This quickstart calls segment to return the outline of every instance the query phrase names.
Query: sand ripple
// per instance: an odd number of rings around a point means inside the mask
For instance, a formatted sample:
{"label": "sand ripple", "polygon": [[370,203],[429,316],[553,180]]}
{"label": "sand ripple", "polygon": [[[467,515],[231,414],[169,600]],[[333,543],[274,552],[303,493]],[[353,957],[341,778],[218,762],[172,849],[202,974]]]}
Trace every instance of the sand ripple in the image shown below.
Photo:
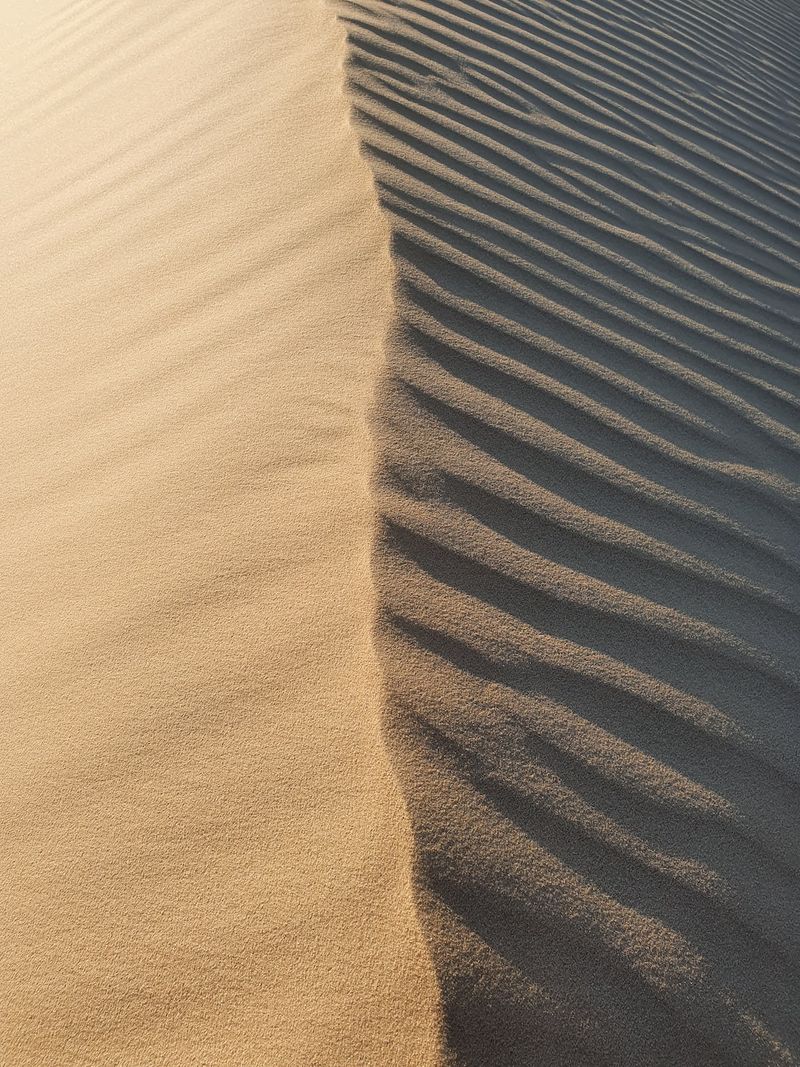
{"label": "sand ripple", "polygon": [[645,0],[373,0],[347,6],[353,102],[391,231],[396,280],[394,323],[375,417],[381,526],[376,563],[388,700],[386,726],[410,807],[417,845],[418,899],[442,990],[448,1045],[456,1063],[467,1065],[793,1065],[800,1055],[800,729],[798,714],[800,347],[799,14],[788,2]]}

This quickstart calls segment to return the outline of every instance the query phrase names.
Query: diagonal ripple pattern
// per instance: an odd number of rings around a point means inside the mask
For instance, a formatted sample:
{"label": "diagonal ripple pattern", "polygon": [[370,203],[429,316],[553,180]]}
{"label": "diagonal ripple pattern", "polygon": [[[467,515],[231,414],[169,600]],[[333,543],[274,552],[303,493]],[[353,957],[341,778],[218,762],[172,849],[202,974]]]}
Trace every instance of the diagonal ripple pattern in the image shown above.
{"label": "diagonal ripple pattern", "polygon": [[800,8],[786,0],[366,0],[341,9],[349,37],[352,103],[391,232],[395,279],[394,319],[372,425],[377,444],[379,642],[386,682],[385,730],[404,789],[415,836],[417,901],[441,989],[447,1056],[460,1067],[540,1067],[784,1065],[800,1063],[800,303]]}

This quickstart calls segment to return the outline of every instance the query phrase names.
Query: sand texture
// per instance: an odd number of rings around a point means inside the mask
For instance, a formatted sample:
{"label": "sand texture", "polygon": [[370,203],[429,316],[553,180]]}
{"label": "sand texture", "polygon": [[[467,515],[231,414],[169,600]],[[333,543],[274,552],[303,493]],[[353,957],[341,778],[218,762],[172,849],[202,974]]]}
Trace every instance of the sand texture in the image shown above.
{"label": "sand texture", "polygon": [[7,1067],[290,1067],[434,1063],[437,990],[410,896],[410,832],[380,734],[380,685],[372,643],[370,456],[365,420],[386,323],[390,277],[387,234],[349,116],[344,86],[345,32],[323,0],[283,3],[210,0],[94,0],[58,5],[20,1],[1,5],[0,154],[2,329],[0,587],[3,591],[0,813],[0,1064]]}
{"label": "sand texture", "polygon": [[800,7],[792,0],[6,0],[0,4],[0,430],[2,642],[0,646],[0,1067],[800,1067]]}
{"label": "sand texture", "polygon": [[396,281],[394,319],[375,414],[381,530],[376,556],[381,651],[388,689],[386,728],[414,823],[419,907],[440,983],[448,1057],[457,1067],[743,1067],[800,1063],[800,703],[798,699],[800,396],[800,8],[787,0],[367,0],[346,6],[354,106],[390,228]]}

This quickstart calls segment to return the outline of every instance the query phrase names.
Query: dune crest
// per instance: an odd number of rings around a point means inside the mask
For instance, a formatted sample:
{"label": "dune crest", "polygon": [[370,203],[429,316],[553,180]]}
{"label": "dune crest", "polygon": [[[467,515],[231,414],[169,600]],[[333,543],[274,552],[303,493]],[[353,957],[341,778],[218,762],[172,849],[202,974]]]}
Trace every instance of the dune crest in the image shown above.
{"label": "dune crest", "polygon": [[434,1063],[437,1046],[436,986],[410,897],[410,832],[380,734],[380,684],[372,643],[370,448],[365,422],[388,313],[388,238],[349,118],[344,88],[344,33],[331,7],[314,0],[286,4],[212,0],[78,0],[4,5],[0,160],[3,396],[0,402],[0,474],[4,488],[0,580],[3,589],[2,694],[0,1060],[5,1067],[310,1067]]}
{"label": "dune crest", "polygon": [[389,695],[387,725],[416,835],[418,898],[442,993],[448,1052],[455,1064],[476,1067],[789,1065],[800,1062],[800,736],[798,664],[800,609],[800,255],[799,12],[786,1],[648,0],[365,0],[345,5],[353,105],[391,231],[396,282],[394,320],[374,423],[380,455],[377,493],[382,523],[376,558],[382,655]]}

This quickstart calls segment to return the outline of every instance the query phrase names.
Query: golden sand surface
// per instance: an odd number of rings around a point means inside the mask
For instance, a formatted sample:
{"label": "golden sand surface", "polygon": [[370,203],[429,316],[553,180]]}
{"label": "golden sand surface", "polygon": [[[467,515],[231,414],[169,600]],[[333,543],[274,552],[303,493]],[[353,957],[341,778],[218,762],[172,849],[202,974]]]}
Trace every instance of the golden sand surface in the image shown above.
{"label": "golden sand surface", "polygon": [[0,1064],[22,1067],[798,1067],[800,1058],[800,9],[790,0],[343,0],[335,9],[318,0],[91,0],[33,4],[0,4],[3,389],[0,394],[2,681]]}
{"label": "golden sand surface", "polygon": [[380,688],[372,646],[370,451],[365,424],[388,308],[388,240],[349,120],[343,78],[344,34],[322,0],[277,3],[94,0],[67,4],[6,4],[2,16],[2,396],[0,400],[2,679],[0,1062],[6,1067],[266,1067],[434,1062],[438,997],[411,903],[409,830],[379,732]]}

